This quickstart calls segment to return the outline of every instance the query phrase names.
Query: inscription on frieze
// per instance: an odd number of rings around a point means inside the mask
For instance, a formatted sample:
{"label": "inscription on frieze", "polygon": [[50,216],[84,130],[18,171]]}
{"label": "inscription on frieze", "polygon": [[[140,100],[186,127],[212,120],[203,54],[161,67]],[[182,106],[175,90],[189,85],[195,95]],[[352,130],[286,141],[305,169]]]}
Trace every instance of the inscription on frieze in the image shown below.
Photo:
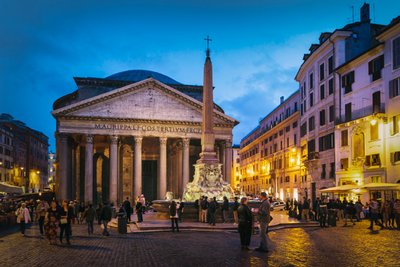
{"label": "inscription on frieze", "polygon": [[94,129],[107,130],[120,130],[127,131],[144,132],[148,132],[171,133],[188,133],[201,134],[201,128],[190,127],[182,126],[170,126],[148,125],[126,124],[94,124]]}

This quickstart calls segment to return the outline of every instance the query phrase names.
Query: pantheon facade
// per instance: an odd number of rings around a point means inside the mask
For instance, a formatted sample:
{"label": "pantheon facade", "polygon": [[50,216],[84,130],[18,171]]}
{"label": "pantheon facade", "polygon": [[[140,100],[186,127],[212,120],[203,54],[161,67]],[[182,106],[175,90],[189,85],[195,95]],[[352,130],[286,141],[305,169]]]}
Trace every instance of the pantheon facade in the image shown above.
{"label": "pantheon facade", "polygon": [[[131,199],[143,193],[148,200],[163,199],[167,191],[173,192],[175,197],[181,197],[186,184],[192,180],[195,164],[201,151],[201,134],[203,86],[185,85],[157,72],[138,70],[131,70],[118,73],[105,78],[74,78],[77,86],[77,90],[56,100],[53,105],[53,115],[57,122],[56,137],[57,164],[56,169],[56,194],[59,199],[75,199],[86,202],[97,203],[108,201],[119,203],[127,197]],[[213,118],[216,143],[215,147],[219,160],[223,165],[223,173],[226,180],[230,183],[232,163],[232,129],[238,122],[225,114],[221,107],[214,104]]]}

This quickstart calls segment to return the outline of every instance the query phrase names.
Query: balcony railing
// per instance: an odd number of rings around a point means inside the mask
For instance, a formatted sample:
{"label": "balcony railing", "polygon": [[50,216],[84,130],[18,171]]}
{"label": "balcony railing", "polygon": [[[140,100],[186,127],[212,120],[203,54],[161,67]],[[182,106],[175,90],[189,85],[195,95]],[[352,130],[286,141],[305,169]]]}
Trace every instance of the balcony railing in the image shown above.
{"label": "balcony railing", "polygon": [[373,105],[367,106],[357,110],[353,110],[350,114],[341,114],[341,116],[337,118],[336,119],[336,123],[342,123],[351,121],[368,116],[378,113],[385,113],[385,103],[381,103],[380,105]]}

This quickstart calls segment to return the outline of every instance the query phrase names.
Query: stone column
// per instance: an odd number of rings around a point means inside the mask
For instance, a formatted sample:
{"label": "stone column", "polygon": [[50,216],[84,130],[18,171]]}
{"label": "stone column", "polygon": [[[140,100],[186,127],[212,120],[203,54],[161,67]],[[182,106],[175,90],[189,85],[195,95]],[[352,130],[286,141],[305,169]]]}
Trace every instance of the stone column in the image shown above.
{"label": "stone column", "polygon": [[225,181],[226,181],[230,184],[231,184],[232,172],[232,142],[229,140],[227,140],[225,144]]}
{"label": "stone column", "polygon": [[93,203],[93,136],[91,135],[87,135],[86,138],[85,160],[85,202],[88,203]]}
{"label": "stone column", "polygon": [[59,165],[58,168],[58,189],[57,191],[59,200],[63,200],[67,199],[68,181],[68,152],[67,154],[68,146],[68,136],[64,134],[59,134],[58,136],[60,143],[60,147],[58,153],[57,153]]}
{"label": "stone column", "polygon": [[188,138],[184,138],[182,139],[183,149],[183,154],[182,158],[183,162],[182,173],[182,191],[183,193],[185,189],[187,184],[189,183],[189,157],[190,139]]}
{"label": "stone column", "polygon": [[134,155],[134,197],[140,196],[141,193],[142,195],[142,137],[135,137],[134,140],[135,140]]}
{"label": "stone column", "polygon": [[166,194],[167,188],[167,150],[166,146],[167,142],[167,138],[165,137],[160,137],[159,139],[160,145],[159,166],[158,187],[158,199],[162,200],[163,199],[164,199]]}
{"label": "stone column", "polygon": [[110,188],[110,201],[116,205],[118,201],[118,171],[118,136],[112,135],[114,136],[110,136]]}

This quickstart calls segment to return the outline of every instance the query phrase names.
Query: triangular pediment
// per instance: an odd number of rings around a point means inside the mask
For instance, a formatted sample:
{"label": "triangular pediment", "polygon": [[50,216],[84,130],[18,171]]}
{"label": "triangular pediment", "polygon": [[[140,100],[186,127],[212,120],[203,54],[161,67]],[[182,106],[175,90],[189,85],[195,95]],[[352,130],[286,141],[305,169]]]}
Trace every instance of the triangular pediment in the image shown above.
{"label": "triangular pediment", "polygon": [[[193,123],[201,123],[202,119],[202,103],[174,89],[151,78],[149,79],[120,88],[73,104],[53,111],[55,117],[60,116],[86,118],[116,119],[131,120],[145,120],[190,122]],[[214,109],[214,124],[235,124],[235,120]]]}

